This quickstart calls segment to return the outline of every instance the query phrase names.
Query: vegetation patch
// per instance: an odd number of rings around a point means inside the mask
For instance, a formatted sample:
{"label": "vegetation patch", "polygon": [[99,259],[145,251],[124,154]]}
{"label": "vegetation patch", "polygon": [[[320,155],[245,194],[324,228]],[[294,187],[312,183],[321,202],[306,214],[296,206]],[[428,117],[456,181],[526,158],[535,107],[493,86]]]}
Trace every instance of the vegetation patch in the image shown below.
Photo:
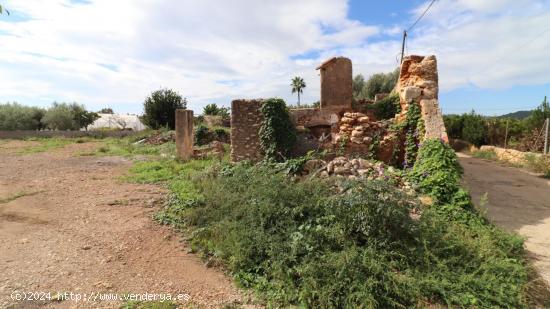
{"label": "vegetation patch", "polygon": [[263,115],[263,120],[259,132],[261,148],[266,159],[269,160],[281,161],[286,159],[289,152],[296,142],[297,138],[294,126],[284,100],[277,98],[272,98],[267,100],[262,104],[261,111]]}
{"label": "vegetation patch", "polygon": [[[70,144],[75,143],[75,139],[69,138],[29,138],[25,140],[32,142],[17,151],[18,154],[28,154],[44,152],[51,151],[57,149],[62,148]],[[88,141],[88,139],[78,139],[84,141],[84,140]]]}
{"label": "vegetation patch", "polygon": [[[331,180],[311,179],[295,181],[276,165],[264,163],[255,166],[243,163],[234,166],[211,163],[211,167],[179,174],[169,182],[173,192],[166,207],[155,216],[161,223],[173,225],[189,235],[193,249],[227,267],[241,286],[253,289],[272,306],[299,305],[309,307],[364,307],[397,308],[426,307],[433,304],[462,307],[527,307],[529,300],[526,296],[528,272],[525,262],[522,240],[489,224],[473,207],[468,194],[459,187],[460,169],[452,150],[436,140],[423,143],[411,175],[420,191],[430,195],[436,201],[431,207],[422,207],[416,198],[385,182],[361,180],[346,182],[337,189]],[[420,218],[412,218],[411,213],[421,212]],[[171,185],[172,180],[180,182],[179,186]]]}

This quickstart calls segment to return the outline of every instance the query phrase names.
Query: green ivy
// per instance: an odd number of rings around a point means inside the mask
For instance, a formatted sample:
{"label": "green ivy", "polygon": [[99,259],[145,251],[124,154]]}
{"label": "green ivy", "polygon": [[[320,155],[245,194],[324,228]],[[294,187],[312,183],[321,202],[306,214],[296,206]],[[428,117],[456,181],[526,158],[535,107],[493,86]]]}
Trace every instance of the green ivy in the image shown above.
{"label": "green ivy", "polygon": [[261,147],[266,160],[284,161],[295,144],[297,139],[296,133],[287,107],[285,101],[279,98],[272,98],[264,101],[261,110],[263,116],[263,120],[259,131]]}
{"label": "green ivy", "polygon": [[405,132],[405,159],[404,166],[406,167],[413,166],[416,159],[418,150],[418,146],[422,136],[424,136],[420,134],[420,129],[424,127],[420,112],[420,107],[414,102],[409,105],[404,126]]}
{"label": "green ivy", "polygon": [[418,185],[420,191],[433,197],[441,204],[447,203],[451,202],[460,189],[460,181],[462,170],[454,150],[448,145],[437,139],[428,139],[422,143],[415,163],[409,175],[412,181]]}

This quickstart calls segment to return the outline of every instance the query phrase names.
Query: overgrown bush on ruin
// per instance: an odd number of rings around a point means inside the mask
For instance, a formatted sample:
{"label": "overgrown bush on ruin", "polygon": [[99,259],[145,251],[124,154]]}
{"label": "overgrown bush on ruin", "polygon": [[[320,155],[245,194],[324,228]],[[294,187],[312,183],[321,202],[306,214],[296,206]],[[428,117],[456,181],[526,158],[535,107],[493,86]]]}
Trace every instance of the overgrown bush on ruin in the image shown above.
{"label": "overgrown bush on ruin", "polygon": [[187,106],[187,100],[174,90],[168,89],[160,89],[150,94],[146,99],[144,103],[144,115],[141,117],[144,124],[154,129],[164,128],[175,129],[175,113],[176,109],[185,109]]}
{"label": "overgrown bush on ruin", "polygon": [[290,151],[296,142],[297,138],[294,126],[291,119],[286,103],[281,98],[272,98],[264,101],[260,110],[263,116],[263,120],[259,130],[260,144],[265,158],[269,160],[281,161],[286,159]]}

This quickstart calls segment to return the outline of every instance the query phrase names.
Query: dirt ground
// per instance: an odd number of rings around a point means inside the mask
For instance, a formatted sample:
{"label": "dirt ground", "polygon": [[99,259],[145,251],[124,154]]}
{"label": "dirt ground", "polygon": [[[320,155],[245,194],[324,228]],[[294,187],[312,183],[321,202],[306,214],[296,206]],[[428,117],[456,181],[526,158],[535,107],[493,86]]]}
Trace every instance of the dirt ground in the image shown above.
{"label": "dirt ground", "polygon": [[496,224],[510,231],[515,231],[526,238],[525,246],[534,260],[534,265],[544,279],[550,284],[550,180],[538,176],[517,168],[503,166],[498,163],[468,156],[463,154],[459,154],[460,162],[464,169],[463,179],[477,205],[483,195],[487,192],[488,203],[483,207],[487,212],[487,216]]}
{"label": "dirt ground", "polygon": [[98,146],[93,143],[73,144],[52,151],[25,155],[17,154],[17,150],[30,142],[3,142],[0,148],[0,308],[117,308],[122,302],[102,301],[47,301],[13,302],[10,296],[12,292],[69,292],[86,294],[106,292],[127,293],[166,293],[188,295],[190,300],[183,306],[216,307],[241,302],[244,296],[235,288],[230,279],[218,270],[206,267],[196,255],[188,253],[188,249],[179,236],[166,227],[157,225],[151,218],[162,202],[164,191],[159,186],[130,184],[117,180],[131,165],[131,160],[115,157],[77,156],[82,152],[89,151]]}

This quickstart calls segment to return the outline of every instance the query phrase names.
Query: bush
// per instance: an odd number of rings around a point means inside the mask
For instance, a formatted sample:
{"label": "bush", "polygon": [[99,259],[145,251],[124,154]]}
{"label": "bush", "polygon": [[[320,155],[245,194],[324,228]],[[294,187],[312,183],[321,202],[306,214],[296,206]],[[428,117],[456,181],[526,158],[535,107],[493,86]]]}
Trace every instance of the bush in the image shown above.
{"label": "bush", "polygon": [[195,129],[194,134],[194,143],[199,146],[208,144],[214,141],[218,141],[224,143],[230,143],[230,134],[228,129],[223,127],[218,127],[210,128],[202,124],[198,124],[200,125]]}
{"label": "bush", "polygon": [[400,98],[396,93],[392,93],[392,94],[384,98],[373,104],[365,105],[370,109],[374,110],[375,117],[379,120],[388,119],[394,118],[396,114],[397,114],[401,111],[400,104]]}
{"label": "bush", "polygon": [[203,115],[221,116],[222,118],[226,119],[230,117],[229,112],[229,108],[223,107],[218,107],[217,104],[213,103],[214,104],[209,104],[204,107],[203,111]]}
{"label": "bush", "polygon": [[463,139],[477,146],[478,147],[482,145],[486,142],[487,132],[487,127],[484,119],[481,115],[477,115],[473,110],[471,113],[464,115],[463,124],[462,135]]}
{"label": "bush", "polygon": [[207,126],[200,124],[194,131],[194,143],[197,145],[203,145],[207,144],[211,142],[211,135],[209,130]]}
{"label": "bush", "polygon": [[0,130],[40,130],[44,127],[41,121],[45,113],[45,110],[37,107],[29,107],[14,103],[8,103],[6,104],[0,104]]}
{"label": "bush", "polygon": [[144,114],[142,117],[142,121],[148,126],[153,129],[157,129],[166,127],[170,129],[175,129],[175,113],[176,109],[185,109],[187,105],[187,101],[178,93],[169,89],[162,89],[152,92],[151,95],[147,97],[144,103]]}
{"label": "bush", "polygon": [[365,83],[365,81],[362,75],[358,75],[354,78],[353,83],[353,87],[354,99],[358,100],[367,99],[373,99],[376,94],[383,93],[390,93],[394,88],[397,82],[399,75],[399,69],[397,69],[392,72],[386,73],[379,73],[372,75]]}
{"label": "bush", "polygon": [[[522,239],[508,235],[478,219],[472,228],[455,219],[465,213],[475,215],[460,206],[470,201],[466,192],[456,191],[452,202],[459,206],[443,210],[437,208],[424,210],[419,220],[412,220],[409,212],[420,207],[413,198],[387,183],[375,181],[356,181],[345,184],[341,193],[335,192],[330,182],[317,179],[296,182],[290,179],[271,164],[251,166],[245,163],[232,166],[218,166],[196,174],[179,176],[191,181],[174,191],[167,207],[156,216],[159,222],[190,230],[192,249],[201,251],[209,259],[223,263],[232,273],[241,286],[254,289],[274,307],[286,307],[292,305],[316,308],[370,307],[387,308],[419,307],[441,304],[451,307],[525,307],[523,292],[526,281],[526,269],[522,262]],[[175,196],[186,196],[182,200]]]}
{"label": "bush", "polygon": [[42,120],[42,121],[49,129],[56,130],[79,130],[82,128],[86,128],[100,117],[97,113],[87,111],[83,105],[76,103],[70,103],[72,104],[54,102],[51,108],[47,110]]}
{"label": "bush", "polygon": [[284,100],[277,98],[273,98],[265,101],[261,107],[261,111],[263,115],[263,120],[259,131],[261,147],[266,159],[279,161],[284,160],[296,142],[297,138],[294,126]]}

